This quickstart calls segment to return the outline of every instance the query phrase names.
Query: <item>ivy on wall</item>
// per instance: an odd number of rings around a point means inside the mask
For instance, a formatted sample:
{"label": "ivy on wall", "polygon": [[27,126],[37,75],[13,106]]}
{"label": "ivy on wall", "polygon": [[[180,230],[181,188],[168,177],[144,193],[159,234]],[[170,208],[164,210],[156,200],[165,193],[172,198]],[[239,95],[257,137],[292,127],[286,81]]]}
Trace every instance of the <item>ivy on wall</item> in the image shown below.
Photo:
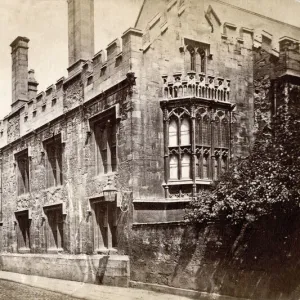
{"label": "ivy on wall", "polygon": [[248,157],[236,160],[225,174],[207,190],[203,190],[196,199],[192,200],[187,211],[186,218],[188,221],[199,223],[223,219],[227,219],[234,223],[246,221],[254,221],[263,216],[269,214],[277,215],[294,211],[300,209],[300,91],[299,87],[289,85],[287,82],[278,95],[280,96],[279,103],[276,113],[272,120],[271,126],[267,125],[258,129],[255,142],[251,151]]}

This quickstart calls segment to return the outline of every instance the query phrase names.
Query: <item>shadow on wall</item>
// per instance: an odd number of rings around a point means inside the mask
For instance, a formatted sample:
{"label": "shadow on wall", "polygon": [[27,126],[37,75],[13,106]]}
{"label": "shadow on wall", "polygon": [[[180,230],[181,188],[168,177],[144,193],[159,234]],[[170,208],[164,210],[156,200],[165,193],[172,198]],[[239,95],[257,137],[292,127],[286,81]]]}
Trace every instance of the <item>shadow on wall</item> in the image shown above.
{"label": "shadow on wall", "polygon": [[109,255],[106,255],[99,260],[99,264],[96,277],[96,283],[99,284],[103,284],[103,282],[104,278],[108,263],[109,257]]}
{"label": "shadow on wall", "polygon": [[131,280],[160,284],[206,292],[255,299],[271,300],[300,299],[300,230],[299,215],[289,216],[283,216],[279,218],[269,217],[255,223],[239,225],[221,224],[212,224],[205,226],[174,226],[167,225],[154,227],[150,225],[143,226],[135,229],[132,242],[133,248],[131,260]]}
{"label": "shadow on wall", "polygon": [[[204,242],[201,247],[199,238],[193,253],[189,251],[191,243],[187,234],[191,229],[186,229],[182,237],[182,254],[175,269],[191,267],[184,260],[185,252],[190,259],[191,265],[198,259],[198,264],[195,275],[195,285],[197,290],[253,299],[299,299],[300,295],[300,227],[296,216],[279,218],[270,217],[255,223],[236,226],[221,224],[214,224],[203,230],[198,227],[200,236],[204,236]],[[192,233],[191,239],[195,240],[196,235]]]}

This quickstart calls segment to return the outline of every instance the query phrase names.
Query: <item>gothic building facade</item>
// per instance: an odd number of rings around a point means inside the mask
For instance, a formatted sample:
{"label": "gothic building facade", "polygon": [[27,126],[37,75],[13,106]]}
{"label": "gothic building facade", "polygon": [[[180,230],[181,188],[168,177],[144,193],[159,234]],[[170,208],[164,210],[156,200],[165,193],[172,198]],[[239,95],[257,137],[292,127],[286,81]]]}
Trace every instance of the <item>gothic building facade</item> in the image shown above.
{"label": "gothic building facade", "polygon": [[[241,9],[218,0],[144,0],[134,27],[124,31],[121,40],[115,39],[105,49],[94,54],[94,0],[68,0],[69,36],[69,60],[68,77],[59,79],[44,91],[37,93],[38,83],[32,70],[28,70],[29,38],[17,37],[12,43],[12,110],[0,123],[1,170],[0,265],[2,270],[75,280],[128,286],[137,282],[187,288],[193,290],[206,290],[197,284],[196,266],[200,268],[200,261],[179,270],[176,268],[184,224],[185,207],[192,197],[216,180],[234,158],[248,155],[257,125],[269,117],[270,109],[262,110],[258,102],[263,98],[273,102],[272,90],[277,79],[295,80],[300,75],[299,28]],[[258,120],[255,107],[261,109]],[[161,271],[169,267],[170,273]]]}

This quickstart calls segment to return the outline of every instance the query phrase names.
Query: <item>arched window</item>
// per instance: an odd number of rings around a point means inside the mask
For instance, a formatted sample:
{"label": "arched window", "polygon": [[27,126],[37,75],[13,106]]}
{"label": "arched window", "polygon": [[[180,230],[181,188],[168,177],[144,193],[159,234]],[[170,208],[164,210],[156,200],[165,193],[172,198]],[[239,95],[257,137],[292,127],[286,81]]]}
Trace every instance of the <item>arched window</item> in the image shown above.
{"label": "arched window", "polygon": [[181,159],[181,175],[182,179],[190,179],[191,177],[191,159],[190,155],[184,153]]}
{"label": "arched window", "polygon": [[210,145],[211,140],[210,125],[210,119],[208,115],[205,115],[202,119],[200,125],[201,144],[204,145]]}
{"label": "arched window", "polygon": [[200,48],[198,51],[198,52],[200,56],[200,71],[201,73],[205,73],[206,72],[205,67],[206,69],[206,55],[205,50]]}
{"label": "arched window", "polygon": [[178,145],[178,124],[175,119],[172,119],[169,124],[169,146],[174,146]]}
{"label": "arched window", "polygon": [[189,51],[190,55],[190,70],[192,71],[196,71],[196,53],[194,47],[190,46],[187,46],[187,50]]}
{"label": "arched window", "polygon": [[178,156],[174,155],[172,155],[171,154],[169,163],[170,167],[170,179],[173,180],[177,180],[178,178]]}
{"label": "arched window", "polygon": [[227,169],[227,156],[222,156],[221,159],[221,172],[224,173]]}
{"label": "arched window", "polygon": [[181,134],[181,145],[189,145],[190,143],[190,123],[188,119],[187,118],[183,118],[181,122],[180,130]]}
{"label": "arched window", "polygon": [[218,179],[219,175],[219,166],[220,158],[219,156],[215,156],[213,160],[214,170],[213,179],[216,180]]}
{"label": "arched window", "polygon": [[225,118],[227,117],[223,118],[221,125],[221,140],[222,138],[221,145],[223,147],[229,147],[229,123],[227,118]]}
{"label": "arched window", "polygon": [[215,143],[216,147],[220,147],[221,145],[221,138],[220,123],[220,119],[217,115],[215,118],[214,127],[214,133]]}
{"label": "arched window", "polygon": [[202,157],[203,161],[202,163],[203,167],[202,168],[202,172],[201,177],[204,179],[208,179],[209,177],[209,155],[203,155]]}

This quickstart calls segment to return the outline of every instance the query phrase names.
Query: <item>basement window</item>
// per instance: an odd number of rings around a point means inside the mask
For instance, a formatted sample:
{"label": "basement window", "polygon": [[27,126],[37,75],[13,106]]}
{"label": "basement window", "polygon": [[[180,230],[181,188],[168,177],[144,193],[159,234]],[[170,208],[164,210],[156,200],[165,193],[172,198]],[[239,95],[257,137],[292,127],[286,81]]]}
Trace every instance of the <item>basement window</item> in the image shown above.
{"label": "basement window", "polygon": [[113,249],[117,248],[117,212],[116,201],[110,202],[104,201],[103,197],[98,199],[91,201],[91,205],[93,216],[93,234],[94,250],[97,254],[103,252],[108,249]]}
{"label": "basement window", "polygon": [[62,153],[63,149],[61,141],[61,135],[58,135],[52,138],[51,138],[45,142],[44,143],[44,147],[46,151],[47,156],[46,165],[46,182],[47,188],[54,186],[58,186],[63,184],[62,161]]}
{"label": "basement window", "polygon": [[28,149],[25,150],[15,155],[16,162],[17,168],[17,187],[18,195],[29,193],[30,189],[29,180],[30,180],[29,175],[29,164]]}
{"label": "basement window", "polygon": [[51,253],[51,252],[55,252],[56,253],[62,251],[63,251],[64,243],[63,233],[64,229],[63,210],[62,204],[56,204],[58,205],[53,205],[44,207],[44,210],[47,222],[46,233],[46,237],[47,251]]}
{"label": "basement window", "polygon": [[16,227],[17,225],[17,245],[18,251],[23,253],[25,252],[29,252],[30,250],[30,230],[31,218],[29,218],[29,213],[28,209],[23,211],[19,211],[15,212],[15,214],[17,222]]}

